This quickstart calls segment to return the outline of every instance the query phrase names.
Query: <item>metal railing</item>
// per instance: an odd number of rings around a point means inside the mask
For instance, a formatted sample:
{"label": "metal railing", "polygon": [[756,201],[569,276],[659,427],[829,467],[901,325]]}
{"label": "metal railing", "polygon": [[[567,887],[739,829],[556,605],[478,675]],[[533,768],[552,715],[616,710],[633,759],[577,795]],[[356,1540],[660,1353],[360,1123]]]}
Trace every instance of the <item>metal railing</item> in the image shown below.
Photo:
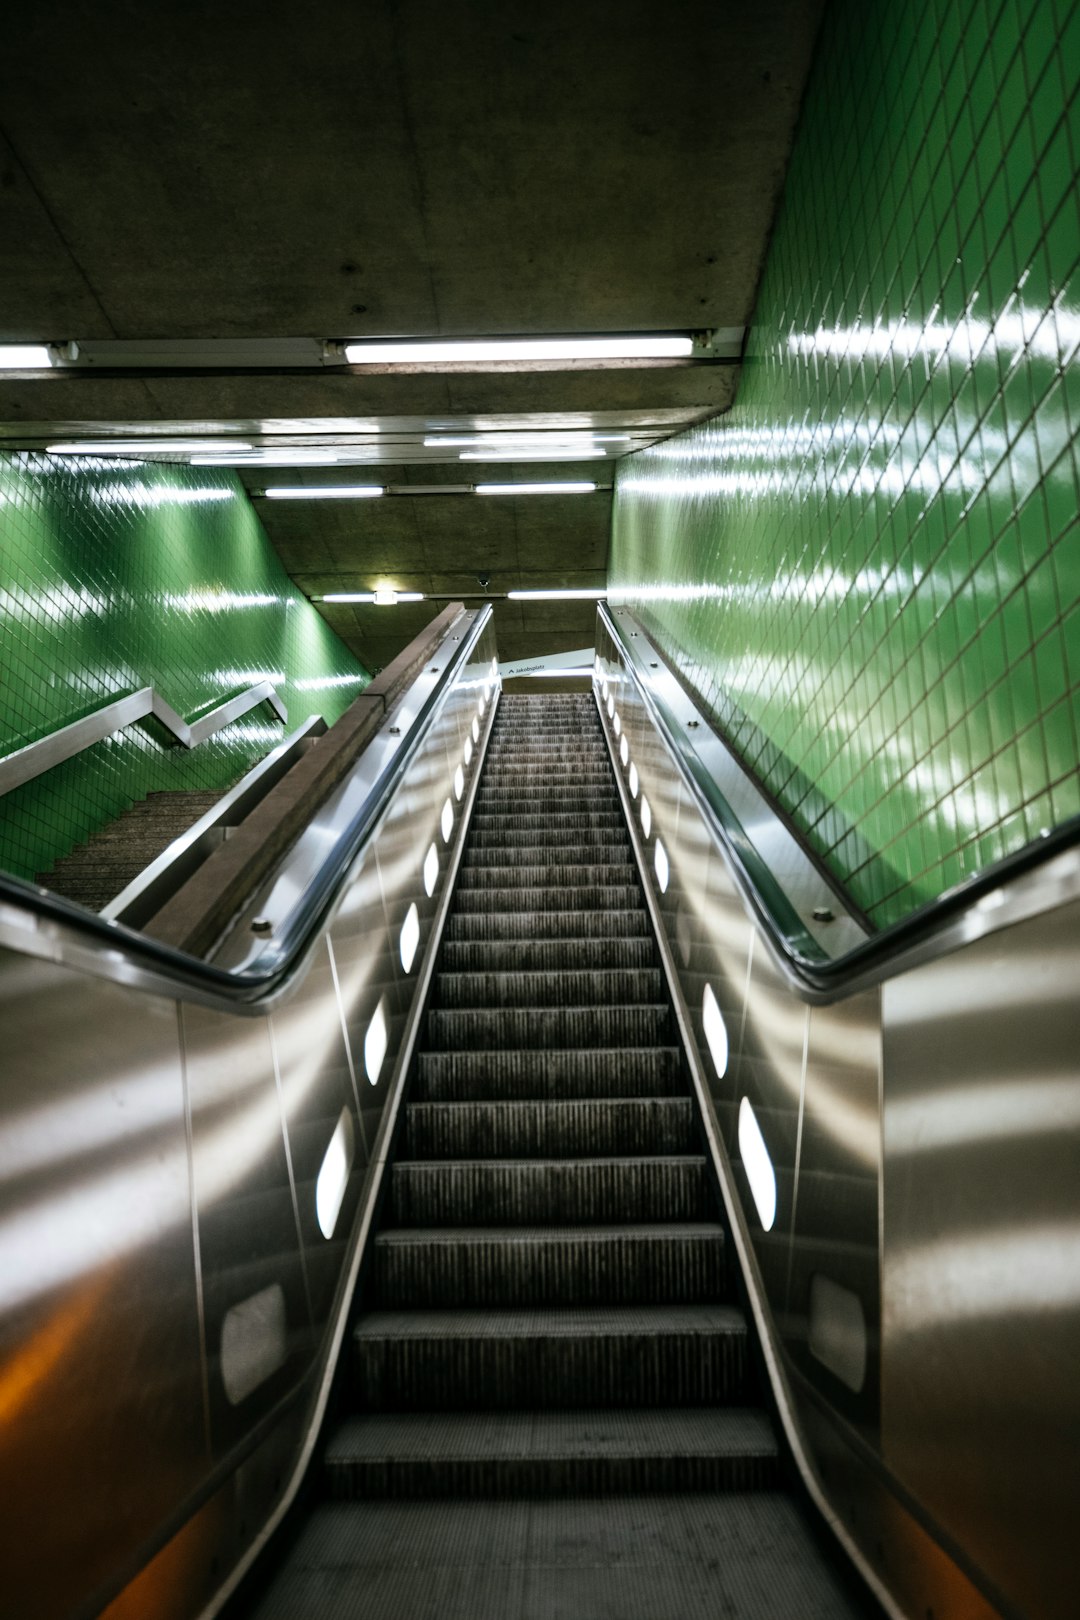
{"label": "metal railing", "polygon": [[870,938],[687,697],[632,614],[599,609],[594,689],[781,1420],[808,1490],[892,1615],[1065,1615],[1073,1586],[1068,1514],[1078,1498],[1078,1457],[1064,1436],[1076,1430],[1080,1407],[1073,1370],[1080,1344],[1080,1182],[1076,1177],[1076,1052],[1080,1045],[1080,855],[1075,824],[897,927]]}
{"label": "metal railing", "polygon": [[157,720],[183,748],[192,749],[264,702],[270,706],[281,721],[287,722],[287,711],[272,682],[263,679],[193,721],[185,721],[151,685],[117,699],[0,759],[0,796],[5,795],[131,725],[151,717]]}
{"label": "metal railing", "polygon": [[162,1620],[214,1613],[294,1496],[318,1429],[425,999],[500,686],[490,609],[457,613],[442,639],[437,674],[425,666],[388,712],[375,737],[326,800],[311,842],[301,838],[282,859],[258,901],[271,923],[242,914],[219,961],[204,962],[12,880],[0,885],[0,1003],[5,1052],[0,1150],[0,1328],[6,1355],[0,1468],[19,1483],[5,1514],[5,1604],[27,1616],[151,1613]]}

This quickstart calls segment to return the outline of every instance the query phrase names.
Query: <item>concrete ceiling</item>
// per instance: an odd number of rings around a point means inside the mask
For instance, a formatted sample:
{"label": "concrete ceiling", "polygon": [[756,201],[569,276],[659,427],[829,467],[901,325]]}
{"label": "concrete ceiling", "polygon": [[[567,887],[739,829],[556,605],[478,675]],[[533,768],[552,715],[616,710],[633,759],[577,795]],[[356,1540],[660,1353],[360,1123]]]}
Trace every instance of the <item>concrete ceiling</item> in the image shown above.
{"label": "concrete ceiling", "polygon": [[[292,0],[40,1],[7,17],[0,79],[0,339],[450,336],[735,328],[748,323],[821,8],[820,0],[675,0],[664,9],[643,0],[469,0],[324,0],[301,8]],[[630,435],[620,454],[731,404],[737,366],[695,363],[394,374],[320,370],[76,373],[0,378],[0,444],[30,446],[112,430],[232,433],[260,443],[338,445],[389,484],[456,483],[487,471],[422,445],[433,432],[485,428],[596,426]],[[303,590],[363,589],[386,580],[435,595],[525,584],[604,583],[610,495],[579,497],[394,496],[373,502],[255,502],[272,541]],[[499,605],[500,652],[513,658],[590,644],[593,609],[586,604]],[[368,667],[382,666],[440,604],[390,609],[322,609]],[[612,478],[609,464],[549,468],[550,476]],[[498,464],[508,482],[539,476],[536,464]],[[252,491],[270,479],[245,473]]]}

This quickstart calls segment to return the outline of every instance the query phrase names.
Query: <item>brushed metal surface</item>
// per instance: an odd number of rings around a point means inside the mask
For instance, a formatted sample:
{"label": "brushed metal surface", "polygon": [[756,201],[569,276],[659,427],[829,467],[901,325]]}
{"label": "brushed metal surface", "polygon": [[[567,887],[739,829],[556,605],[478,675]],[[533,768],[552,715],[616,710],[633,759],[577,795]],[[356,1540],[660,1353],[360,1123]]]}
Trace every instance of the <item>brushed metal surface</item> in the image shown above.
{"label": "brushed metal surface", "polygon": [[[645,691],[632,680],[628,643],[599,614],[594,688],[692,1067],[708,1094],[703,1109],[778,1404],[807,1486],[843,1542],[897,1613],[943,1617],[1065,1615],[1075,1610],[1076,1566],[1072,1525],[1080,1498],[1080,1399],[1074,1374],[1080,1340],[1080,1180],[1077,1176],[1080,929],[1076,850],[1066,850],[969,903],[934,941],[903,953],[878,978],[825,1001],[799,987],[771,950],[709,810],[692,791]],[[776,1223],[765,1233],[740,1158],[737,1118],[743,1097],[751,1102],[777,1177]],[[728,1056],[721,1073],[713,1061],[701,1014],[706,989],[726,1029]],[[656,879],[655,845],[663,839],[671,868],[666,893]],[[613,714],[631,745],[624,762]],[[646,830],[639,809],[646,795],[653,813]]]}
{"label": "brushed metal surface", "polygon": [[992,1578],[1019,1613],[1057,1619],[1076,1613],[1076,1523],[1080,1494],[1080,1085],[1076,1069],[1080,1050],[1080,906],[1073,904],[1018,925],[934,966],[901,976],[885,986],[884,1198],[882,1451],[886,1462]]}
{"label": "brushed metal surface", "polygon": [[[442,840],[438,888],[426,896],[417,855],[436,836],[465,733],[487,679],[484,729],[468,775],[474,783],[494,710],[491,618],[423,723],[408,769],[351,868],[329,921],[284,990],[267,1007],[155,990],[153,978],[126,959],[122,931],[109,948],[68,926],[7,912],[0,966],[4,1123],[0,1141],[0,1463],[6,1491],[0,1531],[4,1613],[53,1620],[94,1613],[182,1620],[207,1608],[296,1484],[343,1321],[341,1309],[374,1199],[387,1119],[395,1110],[452,875],[467,825],[468,796],[456,806],[450,841]],[[343,1112],[353,1128],[353,1158],[331,1237],[321,1231],[315,1202],[319,1170]],[[389,999],[388,1047],[380,1085],[370,1086],[357,1065],[374,992]],[[401,964],[399,920],[414,900],[420,915],[420,951],[408,974]]]}

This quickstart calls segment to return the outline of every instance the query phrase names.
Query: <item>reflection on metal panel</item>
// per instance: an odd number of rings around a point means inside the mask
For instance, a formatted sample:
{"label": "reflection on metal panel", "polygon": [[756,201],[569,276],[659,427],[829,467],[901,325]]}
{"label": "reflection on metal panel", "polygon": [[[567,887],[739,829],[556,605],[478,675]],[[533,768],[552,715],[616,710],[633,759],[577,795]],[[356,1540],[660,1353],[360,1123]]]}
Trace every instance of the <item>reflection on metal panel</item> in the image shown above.
{"label": "reflection on metal panel", "polygon": [[[420,878],[423,854],[435,836],[495,649],[489,616],[478,641],[430,710],[406,774],[355,859],[322,933],[270,1011],[194,996],[179,1003],[152,994],[124,955],[124,938],[80,945],[79,973],[50,960],[64,945],[29,918],[19,924],[36,956],[0,951],[0,1022],[4,1039],[4,1128],[0,1135],[0,1466],[21,1485],[5,1505],[4,1609],[20,1616],[110,1612],[183,1620],[202,1610],[292,1486],[326,1382],[355,1240],[376,1185],[373,1151],[385,1111],[400,1089],[406,1020],[429,971],[438,904],[468,826],[458,815],[430,899]],[[363,1037],[378,1006],[386,1011],[380,1085],[369,1086],[363,1074]],[[400,956],[401,925],[412,908],[418,923],[417,959],[406,974]],[[277,880],[294,897],[309,871],[310,844]],[[251,952],[242,919],[229,958],[242,962]],[[473,783],[495,707],[490,703],[468,780]],[[327,1147],[342,1149],[327,1172]]]}
{"label": "reflection on metal panel", "polygon": [[[704,1110],[782,1414],[808,1486],[867,1575],[902,1613],[988,1617],[1000,1611],[1065,1618],[1073,1601],[1071,1517],[1080,1495],[1080,1402],[1074,1375],[1080,1336],[1080,1186],[1076,1166],[1080,906],[1067,879],[1068,854],[973,903],[935,943],[936,959],[863,988],[811,1005],[777,961],[702,802],[691,791],[603,619],[597,629],[596,698]],[[738,1125],[751,1109],[775,1172],[776,1216],[755,1201]],[[636,773],[632,797],[607,709],[615,698]],[[662,840],[670,861],[667,892],[659,882],[650,836]]]}
{"label": "reflection on metal panel", "polygon": [[883,1366],[882,1448],[886,1460],[992,1577],[1019,1613],[1064,1618],[1075,1604],[1075,1514],[1080,1495],[1080,1387],[1076,1375],[1080,1325],[1080,1177],[1077,1173],[1077,1055],[1080,1050],[1080,907],[1073,904],[977,943],[965,952],[898,978],[885,987]]}

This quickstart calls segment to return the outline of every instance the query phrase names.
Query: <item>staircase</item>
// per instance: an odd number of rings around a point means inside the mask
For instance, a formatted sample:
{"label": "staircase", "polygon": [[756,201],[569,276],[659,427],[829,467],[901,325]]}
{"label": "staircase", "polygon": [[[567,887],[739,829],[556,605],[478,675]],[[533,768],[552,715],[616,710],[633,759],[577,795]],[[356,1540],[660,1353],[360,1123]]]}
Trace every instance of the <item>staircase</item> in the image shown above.
{"label": "staircase", "polygon": [[256,1605],[259,1620],[297,1616],[515,1617],[818,1616],[832,1620],[857,1612],[781,1484],[778,1450],[769,1417],[754,1400],[746,1321],[732,1293],[728,1258],[650,925],[593,700],[577,696],[502,698],[474,812],[373,1263],[367,1303],[352,1332],[348,1414],[331,1436],[323,1459],[322,1500]]}
{"label": "staircase", "polygon": [[159,855],[220,800],[220,791],[153,791],[47,870],[36,875],[36,883],[56,894],[98,912],[113,899]]}

